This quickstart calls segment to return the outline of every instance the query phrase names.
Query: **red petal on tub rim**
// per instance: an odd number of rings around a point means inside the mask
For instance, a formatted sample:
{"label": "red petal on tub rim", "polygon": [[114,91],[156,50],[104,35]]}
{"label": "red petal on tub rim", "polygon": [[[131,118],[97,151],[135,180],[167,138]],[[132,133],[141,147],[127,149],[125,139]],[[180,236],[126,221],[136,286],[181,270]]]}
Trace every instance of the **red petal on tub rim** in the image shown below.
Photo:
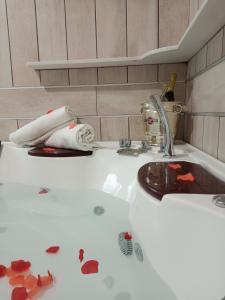
{"label": "red petal on tub rim", "polygon": [[99,265],[98,261],[94,260],[90,260],[86,262],[85,262],[83,266],[81,268],[81,272],[84,274],[91,274],[98,273],[98,265]]}
{"label": "red petal on tub rim", "polygon": [[170,163],[169,162],[168,167],[174,170],[178,170],[182,168],[183,167],[179,164],[174,163]]}
{"label": "red petal on tub rim", "polygon": [[30,268],[31,264],[29,261],[19,260],[15,260],[17,261],[12,261],[11,263],[11,267],[12,271],[16,272],[17,273],[21,273],[26,271]]}
{"label": "red petal on tub rim", "polygon": [[84,251],[85,250],[81,249],[79,251],[79,258],[80,262],[82,262],[84,258]]}
{"label": "red petal on tub rim", "polygon": [[26,290],[26,288],[22,287],[16,287],[12,290],[11,299],[12,300],[26,300],[28,296],[28,294]]}
{"label": "red petal on tub rim", "polygon": [[7,269],[4,265],[0,265],[0,278],[5,276],[6,275],[6,271]]}
{"label": "red petal on tub rim", "polygon": [[48,114],[54,111],[53,109],[49,109],[46,114]]}
{"label": "red petal on tub rim", "polygon": [[58,246],[53,246],[49,247],[47,250],[46,248],[46,253],[54,254],[57,253],[60,249],[60,247]]}
{"label": "red petal on tub rim", "polygon": [[131,240],[132,239],[132,235],[127,232],[125,232],[124,235],[124,239],[127,240]]}
{"label": "red petal on tub rim", "polygon": [[70,129],[72,129],[76,127],[78,125],[73,122],[69,124],[68,127]]}
{"label": "red petal on tub rim", "polygon": [[195,181],[195,177],[193,176],[191,172],[188,173],[183,175],[178,175],[177,178],[178,181],[190,182],[194,182]]}
{"label": "red petal on tub rim", "polygon": [[42,150],[43,152],[48,153],[53,153],[57,150],[55,148],[51,147],[43,147]]}

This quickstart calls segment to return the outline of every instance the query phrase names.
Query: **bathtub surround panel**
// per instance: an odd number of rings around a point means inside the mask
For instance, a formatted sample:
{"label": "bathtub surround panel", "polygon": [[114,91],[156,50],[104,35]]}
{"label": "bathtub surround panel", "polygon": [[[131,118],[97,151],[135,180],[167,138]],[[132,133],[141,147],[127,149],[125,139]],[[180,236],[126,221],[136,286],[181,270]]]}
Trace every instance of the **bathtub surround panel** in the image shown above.
{"label": "bathtub surround panel", "polygon": [[159,0],[159,47],[163,47],[177,44],[181,37],[185,31],[189,23],[189,4],[190,6],[189,0],[175,0],[171,1],[165,0]]}
{"label": "bathtub surround panel", "polygon": [[158,0],[138,0],[140,1],[132,0],[128,0],[127,3],[127,52],[128,56],[134,56],[141,55],[146,52],[156,48],[158,48]]}
{"label": "bathtub surround panel", "polygon": [[37,33],[36,26],[35,5],[34,1],[30,0],[7,0],[7,12],[9,33],[10,41],[11,61],[12,65],[13,79],[14,86],[39,86],[40,84],[39,72],[35,72],[26,66],[26,61],[37,61],[39,58],[38,52]]}
{"label": "bathtub surround panel", "polygon": [[111,1],[105,0],[96,0],[96,12],[97,42],[97,57],[101,58],[118,57],[124,57],[127,55],[127,51],[126,30],[126,0],[115,0]]}
{"label": "bathtub surround panel", "polygon": [[225,43],[224,28],[221,28],[208,42],[192,58],[188,63],[186,93],[186,103],[188,110],[188,114],[185,118],[185,140],[214,157],[225,162],[225,148],[224,137],[225,125],[224,121],[225,117],[225,103],[224,99],[225,91],[225,58],[224,47]]}
{"label": "bathtub surround panel", "polygon": [[0,87],[8,87],[12,86],[11,65],[10,56],[9,39],[7,22],[6,3],[4,0],[1,0],[0,3],[0,43],[1,47],[0,54]]}
{"label": "bathtub surround panel", "polygon": [[96,46],[96,34],[95,11],[95,0],[65,0],[66,16],[67,39],[68,47],[68,59],[78,59],[95,58],[97,57]]}

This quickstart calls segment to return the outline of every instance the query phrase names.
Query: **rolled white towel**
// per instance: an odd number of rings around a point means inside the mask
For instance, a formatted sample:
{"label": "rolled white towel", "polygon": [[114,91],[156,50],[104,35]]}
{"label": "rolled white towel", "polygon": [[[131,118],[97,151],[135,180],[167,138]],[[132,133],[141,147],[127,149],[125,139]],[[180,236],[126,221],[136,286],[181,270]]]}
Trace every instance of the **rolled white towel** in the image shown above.
{"label": "rolled white towel", "polygon": [[86,124],[76,124],[72,123],[66,127],[55,132],[45,141],[45,145],[50,147],[80,150],[86,151],[91,150],[97,146],[94,142],[94,130],[90,125]]}
{"label": "rolled white towel", "polygon": [[71,110],[66,106],[64,106],[40,117],[26,125],[14,132],[9,135],[9,139],[16,144],[23,146],[26,145],[30,146],[39,144],[45,141],[52,133],[61,128],[66,126],[68,122],[75,118]]}

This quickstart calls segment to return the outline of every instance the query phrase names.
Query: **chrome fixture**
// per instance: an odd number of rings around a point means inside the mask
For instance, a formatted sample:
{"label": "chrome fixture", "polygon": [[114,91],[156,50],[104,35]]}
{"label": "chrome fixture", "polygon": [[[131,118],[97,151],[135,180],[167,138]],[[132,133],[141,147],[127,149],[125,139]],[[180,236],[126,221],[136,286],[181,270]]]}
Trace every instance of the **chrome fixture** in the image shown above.
{"label": "chrome fixture", "polygon": [[120,147],[123,148],[130,148],[131,146],[131,140],[129,139],[120,139],[119,142]]}
{"label": "chrome fixture", "polygon": [[219,195],[217,195],[213,196],[213,201],[216,206],[223,208],[225,208],[225,195],[223,194]]}
{"label": "chrome fixture", "polygon": [[153,104],[158,113],[163,127],[164,139],[164,156],[168,157],[172,157],[174,156],[174,152],[173,141],[172,135],[169,123],[168,117],[164,108],[161,101],[161,97],[158,95],[152,95],[151,97],[150,95],[150,100]]}

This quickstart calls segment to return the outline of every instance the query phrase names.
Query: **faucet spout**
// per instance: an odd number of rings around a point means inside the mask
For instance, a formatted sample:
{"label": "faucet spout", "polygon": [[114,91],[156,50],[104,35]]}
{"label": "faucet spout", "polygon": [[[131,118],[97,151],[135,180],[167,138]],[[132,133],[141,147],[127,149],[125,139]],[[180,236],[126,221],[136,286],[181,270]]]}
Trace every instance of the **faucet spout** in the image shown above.
{"label": "faucet spout", "polygon": [[163,106],[161,101],[161,97],[158,95],[152,95],[151,97],[150,95],[150,100],[153,104],[155,108],[159,115],[160,119],[162,123],[164,135],[164,148],[165,156],[169,157],[173,157],[174,155],[174,149],[173,140],[169,123],[168,117],[166,112]]}

